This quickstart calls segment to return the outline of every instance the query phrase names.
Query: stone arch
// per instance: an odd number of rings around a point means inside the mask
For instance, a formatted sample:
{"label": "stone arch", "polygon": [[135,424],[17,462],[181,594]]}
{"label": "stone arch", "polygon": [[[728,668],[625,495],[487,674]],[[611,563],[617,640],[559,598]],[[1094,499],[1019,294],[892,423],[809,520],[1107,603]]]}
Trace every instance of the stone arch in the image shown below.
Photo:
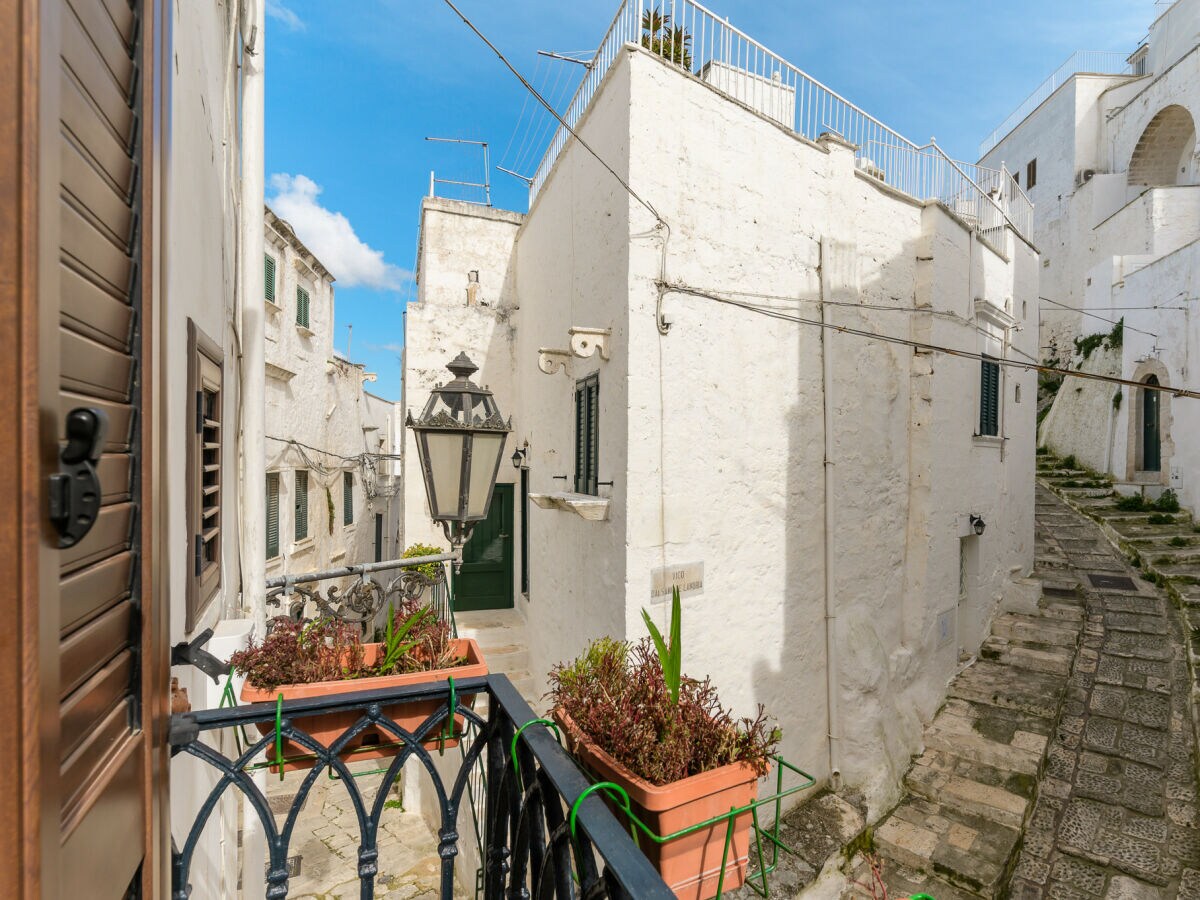
{"label": "stone arch", "polygon": [[1129,186],[1164,186],[1188,183],[1192,180],[1192,159],[1196,144],[1196,130],[1194,120],[1187,109],[1179,105],[1171,105],[1162,109],[1153,117],[1140,136],[1129,161],[1127,178]]}
{"label": "stone arch", "polygon": [[[1170,464],[1175,449],[1171,438],[1173,421],[1171,395],[1164,391],[1158,392],[1160,467],[1158,471],[1146,471],[1142,470],[1143,452],[1141,431],[1144,419],[1146,390],[1142,388],[1125,389],[1128,396],[1126,459],[1127,467],[1126,482],[1169,485]],[[1144,384],[1155,379],[1160,386],[1169,386],[1171,382],[1168,370],[1160,360],[1151,357],[1138,363],[1131,379]]]}

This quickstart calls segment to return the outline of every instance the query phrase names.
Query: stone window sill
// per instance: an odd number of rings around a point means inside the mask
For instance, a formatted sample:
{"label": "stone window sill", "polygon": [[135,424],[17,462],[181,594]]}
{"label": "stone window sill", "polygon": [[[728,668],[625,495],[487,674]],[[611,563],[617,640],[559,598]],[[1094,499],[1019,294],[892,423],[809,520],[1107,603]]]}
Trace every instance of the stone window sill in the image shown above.
{"label": "stone window sill", "polygon": [[307,326],[297,323],[296,326],[297,331],[304,337],[312,337],[317,333]]}
{"label": "stone window sill", "polygon": [[529,499],[541,509],[557,509],[574,513],[588,521],[603,521],[608,519],[610,503],[610,499],[591,495],[568,492],[557,492],[546,494],[529,493]]}
{"label": "stone window sill", "polygon": [[975,446],[998,448],[1002,447],[1006,439],[1002,436],[974,435],[973,442]]}
{"label": "stone window sill", "polygon": [[282,306],[268,299],[263,298],[266,310],[273,315],[281,313],[283,309]]}
{"label": "stone window sill", "polygon": [[289,549],[289,555],[295,555],[313,550],[315,547],[315,539],[311,536],[292,543]]}

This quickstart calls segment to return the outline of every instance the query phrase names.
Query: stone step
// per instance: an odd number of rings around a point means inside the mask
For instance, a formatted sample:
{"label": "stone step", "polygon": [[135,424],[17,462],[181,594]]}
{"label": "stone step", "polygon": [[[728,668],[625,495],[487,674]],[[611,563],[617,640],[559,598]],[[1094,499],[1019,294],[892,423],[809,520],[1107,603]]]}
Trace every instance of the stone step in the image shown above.
{"label": "stone step", "polygon": [[1011,858],[1017,849],[1020,834],[1017,829],[998,824],[955,807],[911,797],[902,802],[874,833],[876,848],[885,858],[922,873],[933,874],[972,895],[991,899],[999,896]]}
{"label": "stone step", "polygon": [[1006,710],[951,698],[925,731],[924,740],[926,751],[938,751],[965,761],[1027,776],[1037,776],[1051,731],[1051,720],[1026,715],[1014,710]]}
{"label": "stone step", "polygon": [[992,624],[992,635],[1011,640],[1063,647],[1074,647],[1077,642],[1079,628],[1077,623],[1047,616],[1016,613],[1004,613],[995,617]]}
{"label": "stone step", "polygon": [[1074,647],[1057,646],[1025,641],[1014,641],[993,635],[986,640],[980,649],[980,658],[998,663],[1032,671],[1060,675],[1064,677],[1069,676],[1074,655]]}
{"label": "stone step", "polygon": [[1031,775],[1015,773],[976,763],[942,751],[928,750],[915,760],[905,779],[905,785],[912,793],[929,801],[945,803],[1005,826],[1019,828],[1024,819],[1037,780]]}
{"label": "stone step", "polygon": [[957,676],[948,689],[948,697],[960,699],[998,708],[1012,710],[1049,720],[1057,716],[1066,680],[1060,676],[1010,667],[986,660],[978,660]]}
{"label": "stone step", "polygon": [[1082,623],[1084,616],[1084,610],[1081,602],[1076,604],[1056,602],[1049,598],[1043,597],[1043,601],[1039,605],[1043,616],[1065,622]]}
{"label": "stone step", "polygon": [[1071,577],[1064,577],[1060,572],[1042,572],[1036,566],[1032,576],[1042,581],[1044,597],[1053,597],[1057,599],[1067,598],[1081,602],[1080,591],[1081,584],[1079,580]]}

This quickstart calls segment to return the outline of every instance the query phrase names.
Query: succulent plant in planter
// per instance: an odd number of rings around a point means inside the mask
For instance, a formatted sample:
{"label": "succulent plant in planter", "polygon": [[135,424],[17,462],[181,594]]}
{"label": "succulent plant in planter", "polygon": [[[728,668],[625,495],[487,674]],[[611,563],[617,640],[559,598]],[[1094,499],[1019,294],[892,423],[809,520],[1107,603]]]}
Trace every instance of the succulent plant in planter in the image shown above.
{"label": "succulent plant in planter", "polygon": [[[262,642],[253,644],[229,658],[234,670],[247,678],[240,695],[244,702],[261,702],[301,698],[482,676],[489,672],[475,640],[451,638],[447,624],[419,600],[408,600],[389,612],[388,622],[380,642],[362,643],[357,627],[330,618],[304,624],[280,618]],[[359,712],[296,717],[293,724],[327,748],[359,719]],[[373,725],[353,737],[341,755],[343,759],[377,759],[395,754],[396,736]],[[411,733],[443,704],[439,699],[384,707],[384,714]],[[313,765],[312,752],[292,742],[285,742],[286,770],[309,768]],[[458,740],[436,736],[424,740],[425,747],[454,747]],[[258,726],[264,735],[274,728],[270,722]],[[461,718],[453,731],[460,732]]]}
{"label": "succulent plant in planter", "polygon": [[[598,778],[621,785],[629,796],[633,813],[652,833],[665,838],[755,801],[757,779],[766,774],[781,733],[769,724],[761,706],[755,718],[737,720],[722,706],[710,679],[692,679],[682,673],[680,602],[677,590],[672,596],[672,619],[668,641],[646,616],[651,638],[637,643],[602,638],[592,643],[578,659],[555,668],[550,675],[554,714],[579,761]],[[728,824],[722,821],[665,842],[642,840],[643,850],[679,898],[702,900],[717,895]],[[725,867],[723,890],[732,890],[744,882],[749,860],[751,814],[738,814]]]}

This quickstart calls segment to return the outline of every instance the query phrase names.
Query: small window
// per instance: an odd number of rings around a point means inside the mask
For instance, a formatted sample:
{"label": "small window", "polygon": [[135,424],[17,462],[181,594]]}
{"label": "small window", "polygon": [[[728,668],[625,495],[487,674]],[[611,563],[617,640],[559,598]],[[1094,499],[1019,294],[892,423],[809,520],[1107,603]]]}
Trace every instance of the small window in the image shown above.
{"label": "small window", "polygon": [[294,540],[298,542],[308,537],[308,472],[304,470],[295,471],[294,526]]}
{"label": "small window", "polygon": [[979,428],[978,434],[982,436],[999,436],[999,405],[1000,367],[998,362],[993,358],[985,355],[981,363],[981,374]]}
{"label": "small window", "polygon": [[349,472],[343,473],[343,521],[344,525],[351,525],[354,521],[354,480],[353,473]]}
{"label": "small window", "polygon": [[584,494],[597,495],[598,488],[598,375],[594,374],[576,383],[575,396],[576,437],[575,452],[575,492]]}
{"label": "small window", "polygon": [[1037,177],[1037,159],[1035,158],[1026,165],[1026,187],[1031,189],[1036,185]]}
{"label": "small window", "polygon": [[279,556],[279,505],[280,483],[278,473],[267,473],[266,478],[266,559],[272,559]]}
{"label": "small window", "polygon": [[297,286],[296,293],[296,323],[301,326],[307,328],[310,326],[309,308],[309,295],[308,291],[301,287]]}
{"label": "small window", "polygon": [[186,515],[189,523],[191,563],[186,594],[186,630],[191,631],[220,588],[221,552],[220,512],[222,496],[222,415],[223,385],[222,354],[219,346],[188,320],[189,375],[188,379],[191,419],[186,461],[188,492],[186,500]]}
{"label": "small window", "polygon": [[265,297],[267,302],[275,303],[276,297],[276,260],[268,254],[264,254],[264,275]]}
{"label": "small window", "polygon": [[1019,171],[1012,174],[1013,179],[1015,184],[1019,187],[1021,182],[1020,181],[1020,173]]}

